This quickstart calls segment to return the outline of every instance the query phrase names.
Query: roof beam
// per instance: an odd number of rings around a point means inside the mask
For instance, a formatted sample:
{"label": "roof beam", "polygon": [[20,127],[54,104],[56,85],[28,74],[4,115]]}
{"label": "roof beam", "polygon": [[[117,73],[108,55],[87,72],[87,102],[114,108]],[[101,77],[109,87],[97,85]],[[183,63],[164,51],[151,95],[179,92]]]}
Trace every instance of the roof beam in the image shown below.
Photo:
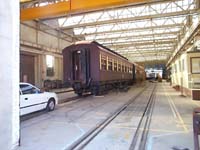
{"label": "roof beam", "polygon": [[133,38],[137,38],[146,37],[144,38],[149,37],[158,37],[156,36],[160,37],[158,36],[163,37],[165,37],[169,35],[177,35],[180,33],[178,32],[162,32],[164,33],[159,33],[149,34],[145,34],[135,35],[125,36],[122,34],[121,36],[111,37],[106,37],[108,36],[103,37],[99,37],[91,38],[92,40],[96,39],[94,40],[105,40],[103,41],[110,40],[118,39]]}
{"label": "roof beam", "polygon": [[166,61],[166,57],[162,56],[150,56],[148,57],[135,57],[129,58],[129,61],[132,61],[136,63],[141,62],[154,61],[160,61],[161,60]]}
{"label": "roof beam", "polygon": [[164,38],[154,39],[144,39],[146,38],[142,39],[144,38],[138,40],[134,40],[130,39],[123,41],[118,40],[116,41],[103,40],[99,40],[99,42],[105,44],[103,45],[107,45],[111,44],[111,45],[115,43],[115,44],[124,43],[128,43],[132,42],[133,44],[136,43],[146,42],[150,42],[153,41],[151,42],[157,41],[155,42],[162,41],[171,41],[172,43],[177,42],[178,39],[173,37],[174,38],[169,37],[168,38]]}
{"label": "roof beam", "polygon": [[167,55],[165,54],[160,54],[156,55],[156,53],[150,53],[146,55],[138,55],[140,54],[136,55],[128,55],[130,54],[126,55],[122,55],[129,58],[132,57],[140,57],[143,58],[141,57],[146,58],[154,56],[157,57],[162,56],[166,56],[167,58]]}
{"label": "roof beam", "polygon": [[122,45],[120,44],[129,45],[130,44],[134,46],[136,44],[141,44],[145,45],[145,43],[148,44],[148,43],[151,44],[157,44],[166,42],[170,43],[168,42],[173,43],[174,43],[178,40],[174,38],[170,39],[166,39],[162,40],[164,39],[152,40],[145,40],[131,41],[120,42],[110,43],[101,43],[104,45],[108,46],[112,46],[113,44],[116,45]]}
{"label": "roof beam", "polygon": [[116,46],[118,45],[108,46],[108,47],[113,50],[123,49],[124,47],[124,49],[127,48],[127,49],[130,48],[128,49],[132,48],[136,48],[137,50],[148,49],[146,48],[151,49],[153,49],[155,46],[155,48],[166,47],[166,46],[172,48],[174,51],[175,43],[170,43],[164,44],[166,43],[159,43],[161,44],[157,44],[156,46],[152,44],[153,45],[146,45],[144,46],[146,47],[140,47],[143,46],[145,45],[137,45],[136,46],[134,45],[126,45],[120,46],[122,45]]}
{"label": "roof beam", "polygon": [[165,49],[167,48],[163,49],[164,48],[155,49],[151,48],[153,49],[149,48],[151,49],[119,49],[114,52],[121,53],[132,53],[138,51],[142,51],[142,52],[146,51],[150,52],[148,51],[167,51],[170,52],[168,51],[172,52],[172,50],[173,49],[169,48]]}
{"label": "roof beam", "polygon": [[155,57],[158,57],[156,58],[160,59],[160,57],[165,57],[167,60],[167,57],[171,54],[157,54],[159,55],[155,54],[151,53],[152,54],[147,54],[143,56],[144,55],[122,55],[127,58],[129,59],[127,60],[138,58],[144,58],[145,59],[150,58],[150,60]]}
{"label": "roof beam", "polygon": [[[161,51],[163,50],[159,51],[160,50],[156,51],[158,50],[154,51],[140,51],[140,53],[142,53],[145,57],[145,54],[170,54],[173,52],[171,51]],[[118,53],[122,55],[135,56],[133,55],[138,54],[138,52],[130,52],[124,53],[120,52],[122,53]]]}
{"label": "roof beam", "polygon": [[[152,48],[157,47],[155,48],[162,47],[172,47],[176,44],[173,42],[169,43],[166,43],[168,44],[162,43],[158,43],[155,45],[145,45],[145,44],[138,47],[136,48],[141,48],[139,49],[146,48]],[[110,45],[109,47],[113,47],[113,48],[117,46],[116,43],[114,45]],[[134,45],[130,46],[127,47],[131,48],[135,48],[135,46]],[[126,45],[124,45],[124,48],[126,48]],[[133,42],[131,43],[133,44]]]}
{"label": "roof beam", "polygon": [[157,61],[153,60],[155,61],[147,61],[139,64],[142,65],[148,65],[149,67],[149,65],[162,64],[166,64],[166,60],[155,60]]}
{"label": "roof beam", "polygon": [[112,8],[116,7],[129,5],[138,4],[144,3],[150,1],[148,0],[105,0],[97,0],[99,1],[91,0],[67,0],[69,1],[56,2],[58,3],[51,4],[44,6],[39,7],[27,8],[21,10],[21,18],[20,16],[21,21],[33,20],[34,19],[49,18],[55,16],[64,14],[69,13],[79,13],[88,11],[101,10],[107,8]]}
{"label": "roof beam", "polygon": [[[153,0],[147,0],[144,2],[138,3],[134,4],[136,3],[132,3],[125,5],[113,6],[106,8],[95,10],[88,11],[84,11],[79,13],[75,12],[76,13],[70,13],[70,17],[71,17],[79,15],[89,15],[87,14],[103,11],[108,11],[112,9],[113,11],[123,8],[123,9],[127,9],[133,7],[133,6],[136,7],[138,6],[139,7],[141,6],[137,4],[142,4],[142,6],[148,7],[146,6],[151,6],[151,4],[162,4],[175,2],[178,1],[182,1],[180,0],[155,0],[157,1]],[[55,16],[50,18],[46,18],[42,19],[43,21],[57,19],[67,17],[69,17],[69,14],[65,15],[67,14],[61,14],[63,15]],[[37,1],[39,0],[34,0]],[[180,5],[179,7],[181,7]]]}
{"label": "roof beam", "polygon": [[117,33],[129,31],[141,31],[146,30],[157,29],[161,29],[165,28],[163,29],[167,28],[180,27],[180,28],[184,26],[184,23],[180,23],[178,24],[165,25],[155,26],[144,27],[138,28],[140,27],[134,28],[123,29],[117,30],[113,30],[107,31],[97,32],[89,33],[77,34],[76,37],[80,36],[84,36],[83,35],[85,36],[94,35],[100,34],[113,33]]}
{"label": "roof beam", "polygon": [[131,46],[129,47],[133,46],[137,46],[150,45],[157,44],[155,45],[160,44],[158,45],[163,44],[172,44],[173,43],[175,45],[171,40],[169,41],[165,41],[151,42],[147,42],[133,43],[134,42],[130,43],[122,43],[118,44],[114,43],[116,44],[114,45],[109,44],[111,45],[102,44],[109,47],[110,45],[110,47],[114,46],[115,48],[118,47],[126,47],[124,46],[128,47]]}
{"label": "roof beam", "polygon": [[180,16],[196,13],[196,10],[186,10],[184,11],[168,13],[159,14],[151,15],[142,16],[138,16],[123,18],[112,19],[112,18],[109,20],[96,21],[96,22],[83,23],[72,25],[67,26],[63,26],[63,28],[68,29],[74,28],[78,28],[88,26],[86,27],[93,26],[107,24],[115,23],[120,22],[139,21],[137,20],[145,20],[149,19],[147,20],[158,18],[172,17],[171,18],[175,16]]}

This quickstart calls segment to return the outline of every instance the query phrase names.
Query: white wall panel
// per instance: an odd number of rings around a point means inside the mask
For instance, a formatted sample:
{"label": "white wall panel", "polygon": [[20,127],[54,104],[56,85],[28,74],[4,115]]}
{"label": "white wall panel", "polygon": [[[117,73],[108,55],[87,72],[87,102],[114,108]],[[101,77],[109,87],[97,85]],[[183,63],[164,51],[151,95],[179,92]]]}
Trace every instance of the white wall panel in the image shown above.
{"label": "white wall panel", "polygon": [[[43,85],[43,81],[47,79],[54,80],[62,80],[63,76],[62,49],[72,44],[73,43],[68,42],[67,40],[61,39],[55,35],[59,35],[56,30],[49,29],[45,26],[40,26],[40,30],[36,30],[36,25],[37,24],[32,21],[28,22],[28,25],[21,24],[21,43],[24,45],[21,45],[21,51],[26,52],[33,53],[36,57],[35,63],[36,67],[35,72],[36,73],[35,78],[35,84],[40,87],[44,86]],[[55,64],[54,69],[55,73],[53,77],[47,77],[46,74],[46,63],[45,59],[46,55],[51,55],[55,57]],[[69,35],[68,40],[71,38]]]}
{"label": "white wall panel", "polygon": [[72,44],[72,43],[65,41],[61,39],[60,39],[59,43],[60,41],[60,48],[61,50],[68,46]]}
{"label": "white wall panel", "polygon": [[38,44],[43,45],[51,49],[53,50],[51,51],[56,51],[52,49],[57,49],[58,47],[58,38],[49,34],[39,31],[38,34]]}
{"label": "white wall panel", "polygon": [[30,41],[28,42],[36,43],[37,42],[36,37],[37,34],[35,29],[29,27],[22,24],[20,26],[20,32],[21,30],[20,35],[21,40]]}

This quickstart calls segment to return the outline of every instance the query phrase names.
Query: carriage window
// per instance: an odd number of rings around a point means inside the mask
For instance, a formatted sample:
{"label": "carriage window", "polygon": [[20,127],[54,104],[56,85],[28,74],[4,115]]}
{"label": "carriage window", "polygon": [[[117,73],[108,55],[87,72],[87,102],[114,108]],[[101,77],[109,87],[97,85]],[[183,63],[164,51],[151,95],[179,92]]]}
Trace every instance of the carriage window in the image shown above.
{"label": "carriage window", "polygon": [[124,64],[122,64],[122,72],[124,72]]}
{"label": "carriage window", "polygon": [[121,72],[121,63],[119,61],[118,66],[118,71]]}
{"label": "carriage window", "polygon": [[125,66],[125,73],[127,73],[127,66]]}
{"label": "carriage window", "polygon": [[107,70],[107,60],[106,56],[101,54],[101,69],[103,70]]}
{"label": "carriage window", "polygon": [[129,68],[129,73],[132,74],[132,67]]}
{"label": "carriage window", "polygon": [[111,71],[112,71],[113,63],[111,58],[108,58],[108,70]]}
{"label": "carriage window", "polygon": [[117,62],[118,61],[114,60],[114,71],[117,71]]}

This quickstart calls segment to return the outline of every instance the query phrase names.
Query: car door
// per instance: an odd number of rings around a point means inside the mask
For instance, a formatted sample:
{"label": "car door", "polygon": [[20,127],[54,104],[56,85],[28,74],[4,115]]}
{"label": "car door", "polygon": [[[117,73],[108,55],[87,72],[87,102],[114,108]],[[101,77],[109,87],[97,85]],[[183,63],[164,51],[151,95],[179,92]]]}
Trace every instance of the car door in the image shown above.
{"label": "car door", "polygon": [[20,114],[22,115],[37,111],[42,109],[45,108],[47,103],[44,96],[44,93],[41,93],[40,90],[33,86],[29,84],[24,84],[20,85],[21,94],[20,97],[20,112],[21,110]]}

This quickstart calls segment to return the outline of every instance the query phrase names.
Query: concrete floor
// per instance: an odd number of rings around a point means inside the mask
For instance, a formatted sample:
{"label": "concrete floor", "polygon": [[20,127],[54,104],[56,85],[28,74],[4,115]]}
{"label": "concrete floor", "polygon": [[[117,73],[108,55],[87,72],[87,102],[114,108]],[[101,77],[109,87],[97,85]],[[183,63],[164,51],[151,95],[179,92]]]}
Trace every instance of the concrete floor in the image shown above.
{"label": "concrete floor", "polygon": [[[37,117],[21,122],[21,146],[18,150],[62,150],[66,148],[82,135],[88,131],[111,113],[121,106],[141,91],[142,87],[137,87],[135,86],[126,93],[117,93],[113,92],[106,95],[97,97],[91,96],[80,99],[59,105],[55,111],[49,113],[45,113]],[[200,102],[191,100],[190,98],[182,97],[181,98],[180,93],[168,86],[168,83],[158,83],[155,105],[152,119],[146,149],[149,150],[168,150],[173,148],[174,146],[187,148],[193,150],[192,123],[192,114],[193,108],[200,106]],[[141,97],[136,100],[134,104],[130,105],[127,110],[123,112],[84,149],[92,149],[90,150],[99,149],[101,150],[106,149],[121,150],[128,149],[142,113],[144,108],[145,101],[145,97],[148,97],[150,90],[149,88]]]}
{"label": "concrete floor", "polygon": [[112,121],[110,125],[105,128],[103,132],[102,132],[89,144],[84,148],[87,150],[93,150],[98,148],[100,150],[124,150],[129,149],[129,147],[132,141],[132,139],[138,126],[140,118],[141,118],[147,104],[153,88],[150,85],[150,88],[146,89],[144,93],[139,97],[131,104],[121,113],[119,115],[116,119]]}
{"label": "concrete floor", "polygon": [[73,91],[64,93],[59,93],[57,94],[58,100],[58,102],[59,104],[67,101],[71,99],[69,98],[72,98],[77,97],[77,93],[76,95]]}
{"label": "concrete floor", "polygon": [[130,89],[127,93],[118,93],[114,92],[103,96],[96,97],[92,96],[86,97],[82,99],[59,105],[55,111],[43,114],[39,116],[22,122],[21,125],[21,145],[20,150],[58,150],[63,149],[67,147],[82,135],[90,129],[96,125],[103,119],[104,119],[111,113],[121,106],[140,91],[142,87],[135,88]]}
{"label": "concrete floor", "polygon": [[[178,92],[171,88],[168,83],[158,83],[155,104],[152,118],[146,147],[146,150],[169,150],[175,148],[182,150],[188,150],[186,149],[192,150],[194,149],[193,144],[192,113],[194,108],[200,107],[200,102],[191,100],[192,99],[188,97],[184,97],[180,96],[180,92]],[[85,149],[89,150],[93,150],[96,146],[98,150],[99,149],[104,149],[121,150],[128,149],[130,145],[130,141],[135,133],[135,131],[141,111],[138,110],[139,114],[132,114],[138,112],[131,108],[131,112],[127,111],[124,112],[104,130],[105,132],[100,133]]]}
{"label": "concrete floor", "polygon": [[173,149],[174,147],[183,148],[181,149],[187,148],[191,150],[193,150],[193,134],[192,113],[194,108],[199,107],[200,107],[200,102],[198,101],[191,100],[191,98],[181,96],[181,93],[176,91],[170,87],[168,83],[161,83],[163,84],[159,84],[159,88],[157,90],[156,104],[151,124],[150,134],[148,139],[147,150],[160,150],[162,147],[162,150],[166,150]]}

